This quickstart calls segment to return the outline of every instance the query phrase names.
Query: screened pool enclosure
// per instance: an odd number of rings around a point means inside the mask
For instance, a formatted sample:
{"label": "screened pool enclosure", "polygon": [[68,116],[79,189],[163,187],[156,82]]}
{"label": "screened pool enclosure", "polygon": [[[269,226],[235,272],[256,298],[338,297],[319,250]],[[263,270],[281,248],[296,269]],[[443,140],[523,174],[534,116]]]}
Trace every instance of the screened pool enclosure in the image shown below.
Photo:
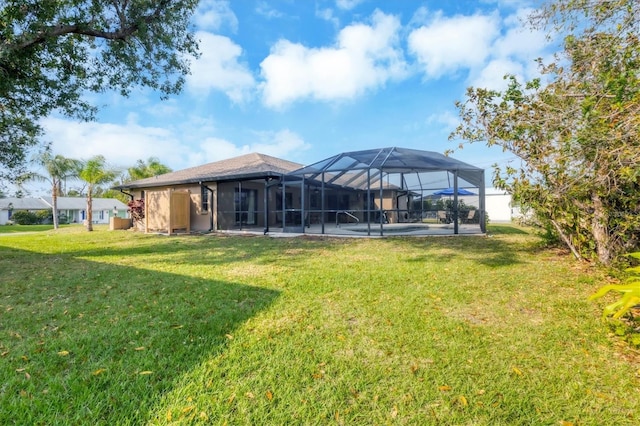
{"label": "screened pool enclosure", "polygon": [[[271,198],[276,206],[266,206],[264,223],[273,223],[284,232],[355,235],[434,234],[485,233],[485,195],[484,170],[435,152],[392,147],[386,148],[342,153],[286,174],[280,180],[268,182],[266,192],[274,191],[275,197],[265,197],[265,204]],[[274,212],[276,219],[270,220],[268,212]],[[439,194],[445,187],[451,191]],[[267,225],[265,232],[271,231]]]}

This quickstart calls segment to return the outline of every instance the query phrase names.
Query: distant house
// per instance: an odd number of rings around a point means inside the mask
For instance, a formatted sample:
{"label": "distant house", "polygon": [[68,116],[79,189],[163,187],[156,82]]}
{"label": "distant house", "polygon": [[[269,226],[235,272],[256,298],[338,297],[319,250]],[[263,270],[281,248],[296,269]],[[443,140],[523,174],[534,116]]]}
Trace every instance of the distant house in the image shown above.
{"label": "distant house", "polygon": [[35,212],[49,209],[48,205],[40,198],[16,198],[11,197],[7,198],[0,198],[0,225],[4,225],[11,220],[13,212],[18,211],[27,211],[35,213]]}
{"label": "distant house", "polygon": [[[113,216],[122,217],[127,217],[127,213],[128,207],[119,200],[108,198],[93,198],[92,202],[93,216],[92,214],[93,223],[98,224],[109,224],[109,218]],[[86,211],[87,203],[86,198],[74,197],[57,197],[57,209],[60,216],[65,215],[69,223],[82,223],[87,217]],[[47,204],[48,208],[53,208],[52,197],[42,197],[41,199]]]}
{"label": "distant house", "polygon": [[[14,211],[23,210],[33,212],[52,209],[53,205],[51,197],[41,197],[39,198],[29,197],[23,198],[0,198],[0,225],[6,224],[11,218]],[[113,216],[123,217],[127,217],[127,206],[117,199],[105,198],[94,198],[92,203],[93,211],[93,222],[97,224],[101,223],[105,224],[109,223],[109,218]],[[57,197],[57,203],[58,213],[59,217],[65,217],[69,223],[82,223],[86,218],[86,198],[76,197]]]}

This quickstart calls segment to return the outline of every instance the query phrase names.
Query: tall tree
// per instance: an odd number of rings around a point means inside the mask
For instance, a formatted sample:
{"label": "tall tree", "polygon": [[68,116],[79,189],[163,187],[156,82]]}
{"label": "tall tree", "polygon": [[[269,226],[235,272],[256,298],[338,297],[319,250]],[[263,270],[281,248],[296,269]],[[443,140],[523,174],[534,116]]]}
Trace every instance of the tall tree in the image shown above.
{"label": "tall tree", "polygon": [[199,0],[5,0],[0,3],[0,176],[14,178],[23,171],[27,151],[36,144],[43,131],[37,120],[56,111],[78,119],[89,120],[94,118],[96,108],[84,98],[84,93],[117,90],[126,97],[133,87],[140,86],[158,90],[165,97],[181,90],[191,57],[197,56],[197,44],[188,25]]}
{"label": "tall tree", "polygon": [[93,193],[97,185],[100,185],[112,181],[117,175],[117,171],[111,169],[106,165],[106,161],[104,157],[100,155],[93,157],[84,163],[79,172],[79,177],[87,183],[87,210],[86,226],[88,231],[93,231],[92,216],[92,209]]}
{"label": "tall tree", "polygon": [[145,161],[140,159],[136,163],[136,165],[128,169],[128,172],[130,180],[137,180],[145,178],[152,177],[167,173],[172,172],[172,169],[160,162],[160,160],[156,157],[150,157]]}
{"label": "tall tree", "polygon": [[510,75],[508,89],[502,92],[476,88],[468,88],[466,100],[457,104],[463,122],[452,135],[472,142],[483,141],[490,145],[498,145],[522,159],[520,167],[496,168],[495,184],[512,192],[515,200],[532,207],[543,222],[548,223],[578,258],[597,258],[602,264],[609,264],[622,252],[637,246],[640,240],[640,73],[640,3],[635,0],[558,0],[531,16],[530,25],[545,26],[563,37],[563,49],[550,64],[540,64],[543,78],[523,84]]}
{"label": "tall tree", "polygon": [[36,180],[48,182],[51,186],[53,218],[54,229],[59,229],[59,224],[57,202],[58,196],[62,195],[62,182],[67,179],[77,177],[81,162],[78,160],[67,158],[61,155],[57,155],[53,156],[49,151],[45,151],[37,156],[34,160],[36,164],[40,165],[46,173],[46,175],[33,172],[23,175],[22,180]]}

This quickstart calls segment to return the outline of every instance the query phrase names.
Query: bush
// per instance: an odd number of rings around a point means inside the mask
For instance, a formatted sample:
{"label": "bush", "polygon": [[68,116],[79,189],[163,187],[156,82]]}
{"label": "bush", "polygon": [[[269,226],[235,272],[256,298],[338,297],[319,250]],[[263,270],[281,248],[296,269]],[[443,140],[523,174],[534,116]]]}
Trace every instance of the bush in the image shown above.
{"label": "bush", "polygon": [[53,214],[52,209],[48,209],[50,210],[41,210],[36,212],[35,214],[38,220],[38,222],[36,223],[43,224],[48,224],[53,223]]}
{"label": "bush", "polygon": [[20,225],[33,225],[37,224],[41,221],[36,214],[25,210],[20,210],[12,212],[11,220]]}
{"label": "bush", "polygon": [[61,224],[68,224],[68,218],[66,214],[64,213],[59,213],[58,218],[58,223]]}
{"label": "bush", "polygon": [[[640,304],[640,266],[635,266],[627,269],[629,276],[624,284],[620,285],[606,285],[600,288],[595,294],[590,297],[591,300],[597,299],[607,294],[608,292],[613,291],[621,293],[619,299],[604,308],[603,313],[603,318],[611,317],[617,320],[629,312],[635,306]],[[640,252],[628,254],[630,258],[640,259]]]}
{"label": "bush", "polygon": [[137,200],[133,200],[129,201],[127,205],[129,207],[128,211],[134,222],[141,223],[145,216],[145,205],[143,199],[139,199]]}

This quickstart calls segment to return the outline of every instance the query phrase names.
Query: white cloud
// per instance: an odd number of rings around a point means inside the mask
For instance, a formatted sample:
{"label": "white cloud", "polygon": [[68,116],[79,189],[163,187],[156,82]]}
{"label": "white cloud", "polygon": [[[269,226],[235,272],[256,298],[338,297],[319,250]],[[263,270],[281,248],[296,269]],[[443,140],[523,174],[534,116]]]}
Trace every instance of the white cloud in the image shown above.
{"label": "white cloud", "polygon": [[320,9],[316,8],[315,15],[317,17],[331,23],[334,27],[338,27],[340,22],[338,18],[334,15],[333,10],[332,8]]}
{"label": "white cloud", "polygon": [[354,8],[364,1],[362,0],[336,0],[336,5],[339,9],[346,10],[350,10]]}
{"label": "white cloud", "polygon": [[268,19],[280,18],[284,16],[284,14],[271,6],[265,1],[259,1],[256,7],[256,13],[263,16]]}
{"label": "white cloud", "polygon": [[371,25],[359,23],[348,26],[341,30],[333,47],[311,48],[285,40],[280,40],[272,47],[270,55],[261,62],[262,75],[264,80],[261,86],[265,105],[273,107],[279,107],[302,98],[311,98],[321,100],[347,100],[383,85],[391,79],[400,79],[406,75],[407,69],[399,42],[398,33],[400,29],[400,23],[397,17],[377,11],[371,16]]}
{"label": "white cloud", "polygon": [[521,63],[505,58],[491,60],[471,82],[471,86],[497,90],[505,89],[508,82],[504,78],[505,74],[515,75],[522,82],[524,68]]}
{"label": "white cloud", "polygon": [[459,117],[450,111],[446,110],[440,113],[431,115],[427,118],[427,124],[440,124],[442,127],[442,131],[449,133],[455,129],[459,125],[460,121]]}
{"label": "white cloud", "polygon": [[228,1],[224,0],[200,0],[199,5],[193,17],[194,22],[197,27],[202,30],[218,31],[226,26],[233,32],[236,32],[238,27],[238,19],[231,9]]}
{"label": "white cloud", "polygon": [[215,161],[255,152],[269,155],[281,158],[292,158],[295,153],[311,148],[298,134],[287,129],[275,132],[256,132],[257,142],[251,144],[237,145],[224,139],[213,137],[206,138],[200,145],[200,151],[196,154],[190,156],[190,162],[196,164],[202,164]]}
{"label": "white cloud", "polygon": [[187,87],[191,92],[206,95],[211,89],[222,91],[233,101],[238,103],[246,100],[255,85],[253,76],[246,65],[239,62],[242,52],[242,48],[226,37],[199,31],[196,35],[200,42],[200,48],[202,56],[191,64],[191,74],[187,76]]}
{"label": "white cloud", "polygon": [[202,135],[214,133],[215,129],[210,121],[204,118],[193,118],[190,124],[195,129],[195,134],[190,134],[182,129],[171,130],[162,128],[138,125],[136,114],[130,114],[125,124],[86,122],[77,122],[60,118],[46,118],[41,123],[46,133],[46,140],[53,140],[52,149],[55,154],[62,154],[70,158],[87,159],[96,155],[104,155],[110,165],[124,169],[134,165],[137,160],[146,159],[152,156],[159,158],[161,162],[176,170],[207,163],[253,152],[257,152],[283,158],[295,158],[296,154],[311,147],[299,135],[288,129],[277,131],[252,131],[253,144],[237,144],[219,137]]}
{"label": "white cloud", "polygon": [[184,149],[172,131],[156,127],[146,127],[136,124],[134,115],[130,115],[126,124],[122,125],[110,123],[82,122],[76,122],[65,119],[51,117],[44,119],[41,123],[46,133],[46,140],[51,140],[53,152],[70,158],[87,159],[96,155],[103,155],[109,163],[117,167],[125,168],[134,164],[139,159],[145,159],[154,155],[173,167],[180,162],[176,159]]}
{"label": "white cloud", "polygon": [[416,56],[428,78],[438,78],[447,73],[455,73],[461,69],[466,69],[482,65],[490,53],[491,43],[498,34],[499,21],[496,15],[481,15],[445,17],[439,11],[431,22],[412,31],[408,38],[409,51]]}
{"label": "white cloud", "polygon": [[544,32],[529,29],[522,21],[533,11],[529,9],[521,9],[504,19],[504,29],[502,34],[494,40],[491,50],[491,56],[484,66],[472,72],[469,79],[472,86],[498,90],[506,89],[507,81],[503,78],[506,73],[516,76],[519,81],[530,80],[535,77],[539,76],[539,68],[535,59],[546,56],[545,51],[548,45]]}

